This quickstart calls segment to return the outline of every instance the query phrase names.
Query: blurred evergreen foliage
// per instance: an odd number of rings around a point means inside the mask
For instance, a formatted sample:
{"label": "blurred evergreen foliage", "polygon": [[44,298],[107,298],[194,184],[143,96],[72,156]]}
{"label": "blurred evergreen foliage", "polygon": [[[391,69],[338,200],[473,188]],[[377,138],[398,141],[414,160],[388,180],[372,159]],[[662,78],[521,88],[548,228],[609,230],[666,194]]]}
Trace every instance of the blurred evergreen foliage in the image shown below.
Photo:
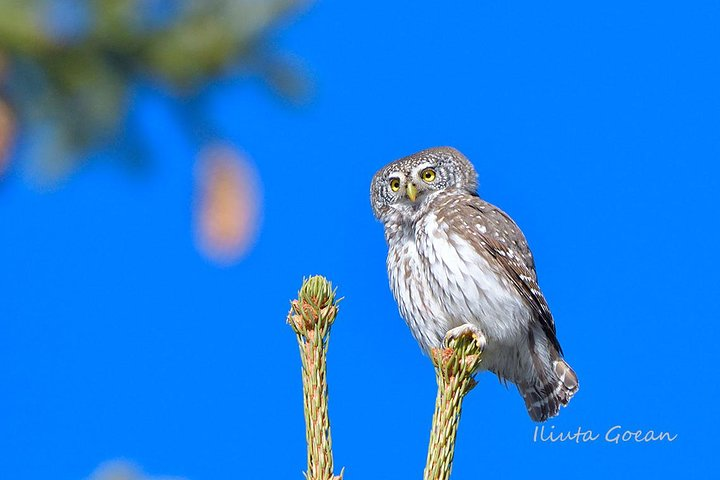
{"label": "blurred evergreen foliage", "polygon": [[239,71],[257,73],[284,96],[292,100],[301,99],[307,92],[307,80],[294,66],[268,46],[267,33],[276,23],[308,2],[301,0],[0,0],[0,117],[11,115],[11,120],[0,121],[1,154],[6,151],[16,124],[27,138],[29,146],[28,158],[45,180],[57,179],[72,169],[87,150],[114,142],[122,137],[122,126],[128,107],[129,88],[134,80],[151,79],[176,94],[185,97],[192,96],[208,81],[221,74]]}

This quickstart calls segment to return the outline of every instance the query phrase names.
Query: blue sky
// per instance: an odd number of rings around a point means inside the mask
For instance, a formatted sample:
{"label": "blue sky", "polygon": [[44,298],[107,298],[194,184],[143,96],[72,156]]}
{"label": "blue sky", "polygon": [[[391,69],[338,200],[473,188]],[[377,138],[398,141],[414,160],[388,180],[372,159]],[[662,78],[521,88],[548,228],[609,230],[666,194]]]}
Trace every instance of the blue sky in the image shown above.
{"label": "blue sky", "polygon": [[101,462],[118,457],[134,460],[148,472],[204,480],[223,478],[301,478],[305,456],[299,357],[285,314],[304,274],[324,273],[346,298],[332,334],[329,359],[330,405],[336,465],[346,467],[347,478],[420,478],[424,463],[435,392],[433,371],[400,318],[387,285],[382,228],[372,217],[367,194],[372,173],[386,163],[425,147],[451,144],[467,154],[480,172],[480,195],[508,212],[523,229],[535,254],[540,283],[553,310],[566,357],[580,377],[581,391],[559,417],[546,423],[556,431],[592,430],[603,435],[609,427],[673,432],[678,438],[672,443],[533,443],[534,428],[514,387],[507,390],[487,373],[466,400],[459,434],[453,479],[576,473],[584,477],[709,478],[718,468],[717,378],[714,363],[718,334],[718,176],[720,172],[720,7],[713,2],[559,2],[551,5],[534,2],[414,2],[412,7],[384,2],[345,3],[321,1],[279,35],[276,42],[305,60],[318,84],[315,98],[306,108],[291,107],[267,92],[259,81],[221,81],[203,96],[213,132],[245,149],[256,163],[264,190],[263,221],[256,246],[240,264],[218,269],[196,252],[191,227],[193,164],[198,145],[185,136],[172,99],[148,86],[139,86],[131,120],[150,142],[151,167],[136,175],[111,162],[92,162],[54,191],[41,193],[13,174],[0,185],[0,479],[85,478]]}

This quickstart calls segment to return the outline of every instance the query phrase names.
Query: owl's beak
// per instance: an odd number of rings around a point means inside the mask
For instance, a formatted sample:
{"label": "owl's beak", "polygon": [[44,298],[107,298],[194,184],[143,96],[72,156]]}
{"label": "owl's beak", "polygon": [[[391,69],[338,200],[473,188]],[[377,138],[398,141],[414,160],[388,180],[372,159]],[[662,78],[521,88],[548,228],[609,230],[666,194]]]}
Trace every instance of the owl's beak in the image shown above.
{"label": "owl's beak", "polygon": [[412,183],[408,183],[406,189],[407,197],[413,202],[416,200],[418,191],[416,186]]}

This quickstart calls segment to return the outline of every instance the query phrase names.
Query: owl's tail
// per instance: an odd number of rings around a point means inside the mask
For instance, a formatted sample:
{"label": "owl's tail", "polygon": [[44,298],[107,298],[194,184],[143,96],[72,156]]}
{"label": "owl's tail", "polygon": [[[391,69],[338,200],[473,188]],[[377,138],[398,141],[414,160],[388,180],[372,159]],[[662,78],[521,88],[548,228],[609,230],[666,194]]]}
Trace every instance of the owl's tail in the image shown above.
{"label": "owl's tail", "polygon": [[572,368],[561,358],[553,360],[553,368],[545,383],[539,382],[533,385],[521,384],[518,387],[525,401],[526,407],[531,418],[537,422],[542,422],[557,415],[561,406],[566,406],[579,388],[578,378]]}

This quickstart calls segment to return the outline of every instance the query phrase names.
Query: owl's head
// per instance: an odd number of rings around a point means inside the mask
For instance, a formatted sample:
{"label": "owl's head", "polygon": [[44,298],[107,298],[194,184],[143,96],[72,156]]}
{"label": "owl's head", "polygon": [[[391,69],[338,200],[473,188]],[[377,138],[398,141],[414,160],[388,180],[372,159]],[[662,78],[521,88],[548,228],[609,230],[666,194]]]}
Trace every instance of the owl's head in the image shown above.
{"label": "owl's head", "polygon": [[456,149],[449,147],[436,147],[421,151],[388,164],[376,173],[371,184],[371,200],[373,211],[376,217],[384,222],[397,215],[404,217],[413,217],[433,198],[440,192],[451,190],[462,190],[472,193],[476,192],[478,184],[476,171],[468,159]]}

